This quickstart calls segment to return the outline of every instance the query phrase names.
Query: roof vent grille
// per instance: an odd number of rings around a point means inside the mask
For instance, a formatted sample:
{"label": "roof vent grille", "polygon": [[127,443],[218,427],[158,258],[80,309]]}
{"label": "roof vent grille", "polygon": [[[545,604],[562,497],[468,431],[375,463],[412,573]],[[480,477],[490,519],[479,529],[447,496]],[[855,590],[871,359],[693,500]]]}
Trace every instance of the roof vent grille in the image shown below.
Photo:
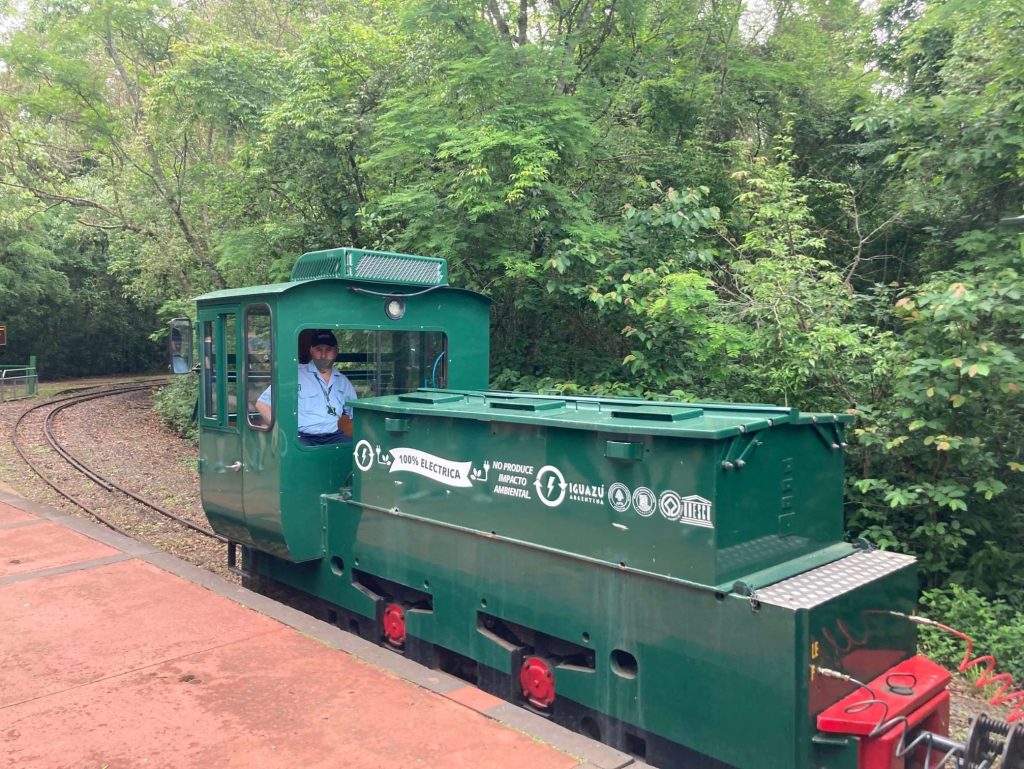
{"label": "roof vent grille", "polygon": [[369,282],[427,286],[448,285],[447,264],[444,259],[432,257],[344,248],[305,253],[299,258],[293,268],[291,278],[292,282],[328,278],[339,278]]}

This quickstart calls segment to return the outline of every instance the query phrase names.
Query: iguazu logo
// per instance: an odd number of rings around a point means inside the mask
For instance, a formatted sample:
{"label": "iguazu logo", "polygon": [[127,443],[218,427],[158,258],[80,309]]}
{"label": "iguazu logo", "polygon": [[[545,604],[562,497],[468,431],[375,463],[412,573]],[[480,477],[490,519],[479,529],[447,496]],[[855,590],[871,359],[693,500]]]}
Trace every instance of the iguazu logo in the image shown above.
{"label": "iguazu logo", "polygon": [[568,485],[569,500],[592,504],[603,505],[605,500],[605,489],[604,485],[592,485],[581,483],[570,482]]}

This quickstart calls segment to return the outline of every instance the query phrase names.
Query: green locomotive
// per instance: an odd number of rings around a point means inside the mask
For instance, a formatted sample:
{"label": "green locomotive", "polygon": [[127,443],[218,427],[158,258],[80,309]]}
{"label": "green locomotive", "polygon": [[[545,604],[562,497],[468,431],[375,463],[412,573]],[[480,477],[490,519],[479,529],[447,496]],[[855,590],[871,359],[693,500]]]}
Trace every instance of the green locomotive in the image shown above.
{"label": "green locomotive", "polygon": [[[947,672],[915,654],[916,630],[906,619],[916,606],[917,578],[913,558],[842,541],[843,430],[851,417],[763,405],[665,402],[488,392],[489,301],[482,295],[448,286],[444,260],[339,248],[301,256],[288,283],[211,293],[198,298],[200,470],[204,506],[214,530],[231,540],[231,562],[240,545],[246,583],[264,591],[283,587],[313,599],[323,617],[432,667],[453,671],[497,695],[662,767],[757,769],[882,769],[920,765],[931,746],[903,755],[916,732],[945,735],[948,716]],[[340,349],[336,364],[358,392],[351,442],[306,446],[298,437],[299,370],[316,329],[331,329]],[[254,407],[263,393],[271,408]]]}

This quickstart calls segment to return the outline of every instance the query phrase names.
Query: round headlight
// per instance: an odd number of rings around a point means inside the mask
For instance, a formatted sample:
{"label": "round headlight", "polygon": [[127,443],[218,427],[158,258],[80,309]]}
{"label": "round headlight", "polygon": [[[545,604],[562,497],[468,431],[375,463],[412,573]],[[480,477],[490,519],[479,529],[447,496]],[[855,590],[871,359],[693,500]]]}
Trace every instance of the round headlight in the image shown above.
{"label": "round headlight", "polygon": [[404,315],[405,309],[405,301],[399,298],[389,298],[385,304],[385,312],[388,318],[395,320],[401,319]]}

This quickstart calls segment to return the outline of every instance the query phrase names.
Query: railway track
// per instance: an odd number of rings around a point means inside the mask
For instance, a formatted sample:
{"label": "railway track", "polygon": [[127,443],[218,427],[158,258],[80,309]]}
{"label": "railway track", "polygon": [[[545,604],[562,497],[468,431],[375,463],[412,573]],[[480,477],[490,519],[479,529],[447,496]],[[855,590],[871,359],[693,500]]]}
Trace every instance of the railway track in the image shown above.
{"label": "railway track", "polygon": [[[33,457],[29,436],[32,431],[33,416],[38,414],[41,419],[36,427],[50,450],[49,456],[72,468],[106,493],[131,500],[128,504],[145,515],[156,515],[205,538],[222,543],[227,541],[209,529],[166,507],[148,499],[92,468],[61,441],[54,426],[61,413],[94,400],[128,395],[162,386],[167,380],[156,380],[144,383],[121,383],[97,387],[78,388],[64,392],[57,397],[29,408],[18,417],[12,429],[12,443],[19,456],[46,485],[91,517],[115,531],[129,537],[138,538],[137,533],[117,524],[111,517],[98,510],[99,505],[82,499],[82,494],[75,494],[39,458]],[[35,446],[44,445],[36,441]]]}

